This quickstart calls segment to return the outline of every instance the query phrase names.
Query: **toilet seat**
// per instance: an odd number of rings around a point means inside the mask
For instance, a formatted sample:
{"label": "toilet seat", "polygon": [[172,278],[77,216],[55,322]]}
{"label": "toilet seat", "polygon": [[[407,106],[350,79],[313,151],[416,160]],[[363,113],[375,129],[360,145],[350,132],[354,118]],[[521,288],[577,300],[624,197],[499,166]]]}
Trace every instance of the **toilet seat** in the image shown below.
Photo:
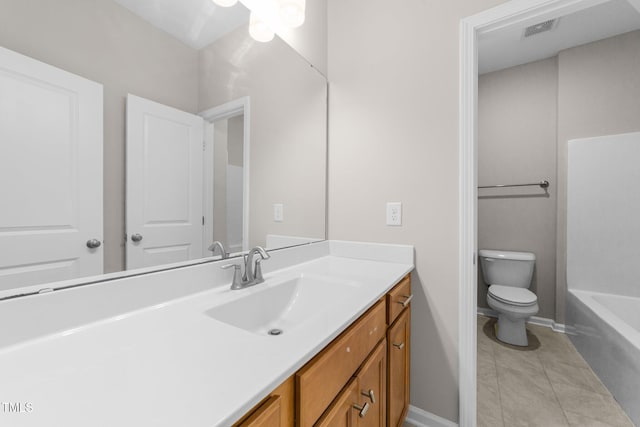
{"label": "toilet seat", "polygon": [[489,295],[496,300],[506,304],[523,307],[528,307],[537,304],[537,296],[532,292],[525,288],[512,287],[499,285],[491,285],[488,290]]}

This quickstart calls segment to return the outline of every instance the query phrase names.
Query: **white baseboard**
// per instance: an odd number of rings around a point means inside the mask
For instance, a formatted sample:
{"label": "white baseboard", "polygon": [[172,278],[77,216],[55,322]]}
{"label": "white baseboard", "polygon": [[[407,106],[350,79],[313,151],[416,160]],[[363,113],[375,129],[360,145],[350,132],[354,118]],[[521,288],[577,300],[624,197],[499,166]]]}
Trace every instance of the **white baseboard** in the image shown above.
{"label": "white baseboard", "polygon": [[407,416],[405,422],[417,427],[458,427],[458,424],[446,419],[411,405],[410,404]]}
{"label": "white baseboard", "polygon": [[[551,328],[553,331],[561,333],[566,333],[566,329],[567,329],[565,324],[558,323],[551,319],[535,316],[531,316],[527,322],[529,324],[547,327]],[[484,316],[491,317],[498,317],[497,312],[489,308],[479,307],[477,309],[477,313]]]}

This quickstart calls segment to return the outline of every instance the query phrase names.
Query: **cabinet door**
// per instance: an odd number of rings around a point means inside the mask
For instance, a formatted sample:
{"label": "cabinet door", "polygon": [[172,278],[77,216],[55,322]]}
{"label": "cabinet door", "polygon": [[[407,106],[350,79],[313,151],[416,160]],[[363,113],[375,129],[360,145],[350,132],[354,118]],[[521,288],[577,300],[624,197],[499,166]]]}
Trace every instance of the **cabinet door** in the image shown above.
{"label": "cabinet door", "polygon": [[383,340],[371,354],[358,373],[359,387],[360,394],[359,398],[361,405],[368,404],[369,408],[366,414],[359,419],[359,427],[384,427],[386,424],[386,400],[387,354],[386,340]]}
{"label": "cabinet door", "polygon": [[267,398],[257,405],[238,421],[232,427],[294,427],[294,380],[293,376],[284,382],[270,394]]}
{"label": "cabinet door", "polygon": [[281,413],[281,400],[279,396],[272,396],[257,409],[252,415],[239,425],[239,427],[280,427]]}
{"label": "cabinet door", "polygon": [[407,413],[409,404],[410,353],[410,308],[406,308],[403,312],[392,326],[388,329],[388,423],[388,427],[394,427],[401,426]]}
{"label": "cabinet door", "polygon": [[315,427],[359,427],[358,420],[358,410],[353,406],[358,404],[359,400],[358,395],[358,379],[354,377],[351,381],[336,398],[329,408],[315,425]]}

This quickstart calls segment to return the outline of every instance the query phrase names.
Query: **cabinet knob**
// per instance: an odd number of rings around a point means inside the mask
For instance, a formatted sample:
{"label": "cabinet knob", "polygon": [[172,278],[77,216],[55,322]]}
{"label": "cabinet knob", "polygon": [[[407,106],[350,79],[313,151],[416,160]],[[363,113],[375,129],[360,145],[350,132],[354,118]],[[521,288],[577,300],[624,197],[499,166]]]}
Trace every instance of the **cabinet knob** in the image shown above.
{"label": "cabinet knob", "polygon": [[352,407],[359,411],[359,415],[361,418],[365,417],[370,407],[369,403],[366,403],[362,406],[355,404]]}
{"label": "cabinet knob", "polygon": [[393,342],[393,346],[401,350],[402,349],[404,348],[405,344],[404,342],[398,344],[394,343]]}
{"label": "cabinet knob", "polygon": [[402,297],[407,298],[403,301],[397,301],[397,303],[402,305],[403,307],[407,307],[407,306],[411,301],[413,297],[412,293],[411,295],[402,295]]}
{"label": "cabinet knob", "polygon": [[371,389],[368,391],[363,390],[361,393],[363,396],[368,397],[371,401],[372,404],[375,404],[376,402],[374,391],[375,390]]}
{"label": "cabinet knob", "polygon": [[141,241],[143,238],[144,237],[140,234],[138,233],[131,235],[131,240],[136,243]]}

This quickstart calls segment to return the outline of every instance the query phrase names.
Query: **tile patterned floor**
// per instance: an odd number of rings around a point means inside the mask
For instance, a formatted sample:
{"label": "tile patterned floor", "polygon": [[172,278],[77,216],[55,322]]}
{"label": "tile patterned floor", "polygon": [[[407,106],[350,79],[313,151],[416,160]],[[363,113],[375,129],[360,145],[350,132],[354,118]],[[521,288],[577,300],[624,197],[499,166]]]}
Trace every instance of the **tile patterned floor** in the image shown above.
{"label": "tile patterned floor", "polygon": [[527,325],[530,336],[530,348],[524,350],[500,343],[490,336],[495,319],[478,316],[478,403],[478,427],[515,427],[524,426],[559,427],[633,427],[633,424],[564,334],[553,332],[550,328]]}

